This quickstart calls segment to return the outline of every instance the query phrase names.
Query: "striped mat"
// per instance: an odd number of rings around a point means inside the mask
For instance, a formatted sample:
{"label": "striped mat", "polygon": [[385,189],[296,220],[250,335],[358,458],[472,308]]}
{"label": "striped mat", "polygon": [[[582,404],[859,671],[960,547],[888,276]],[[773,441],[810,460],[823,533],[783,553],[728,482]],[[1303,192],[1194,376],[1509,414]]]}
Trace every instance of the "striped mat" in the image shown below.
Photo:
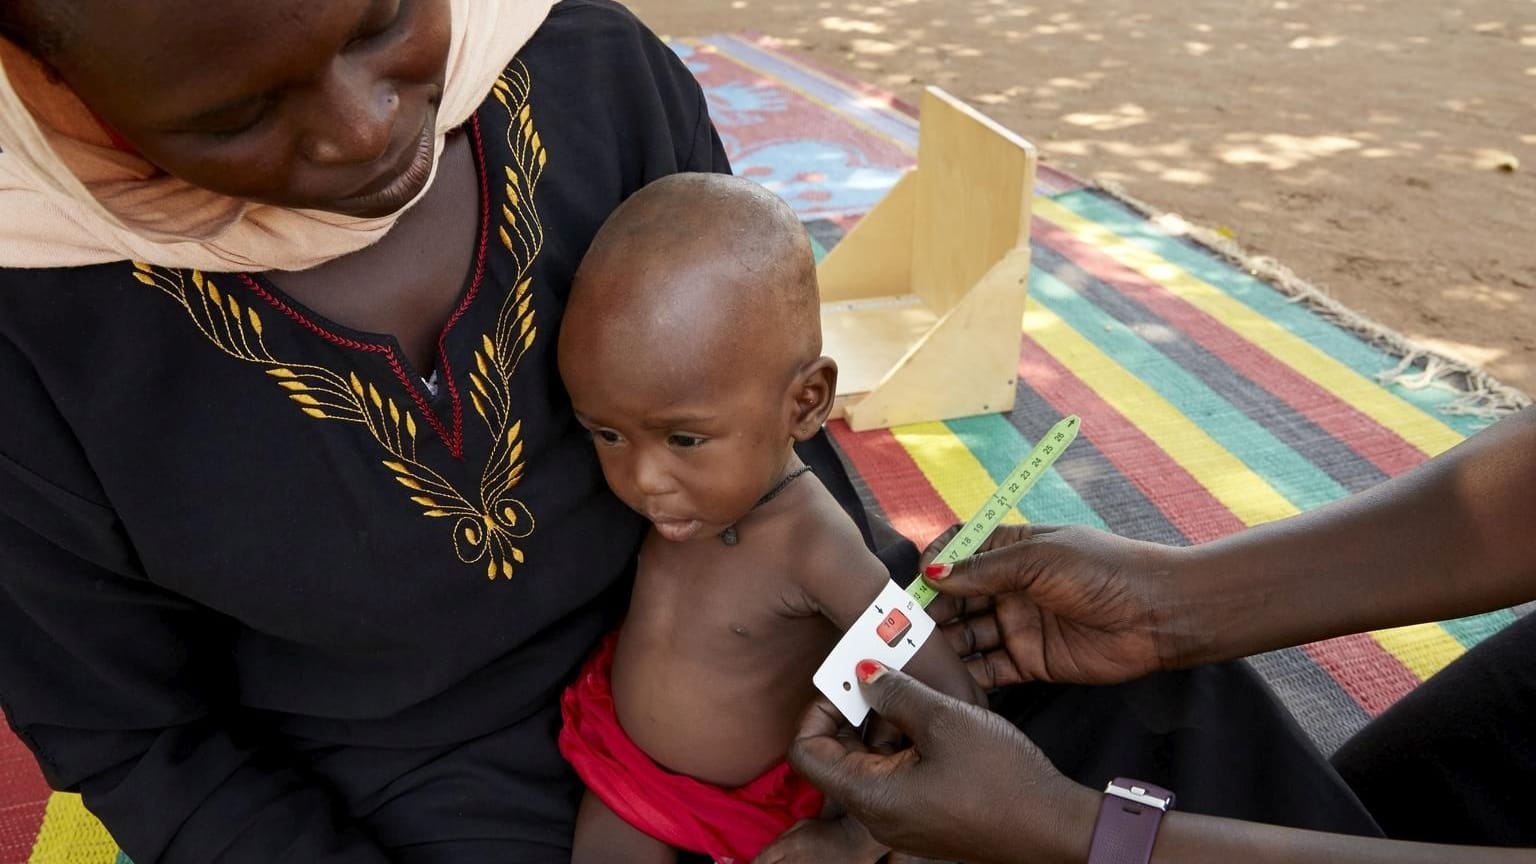
{"label": "striped mat", "polygon": [[[1033,272],[1020,352],[1018,402],[1012,413],[855,434],[839,423],[831,429],[867,504],[919,543],[969,515],[1037,438],[1063,413],[1081,414],[1083,433],[1010,519],[1095,525],[1132,537],[1173,544],[1197,543],[1320,505],[1409,469],[1477,430],[1480,421],[1437,411],[1461,394],[1446,389],[1409,390],[1377,384],[1375,374],[1397,361],[1194,243],[1168,234],[1122,203],[1044,165],[1036,187]],[[823,254],[913,162],[917,127],[909,110],[877,90],[814,68],[754,38],[719,36],[675,41],[673,47],[705,85],[711,111],[737,171],[754,178],[792,202]],[[1325,752],[1470,646],[1515,619],[1513,611],[1342,638],[1251,658]],[[50,793],[20,742],[0,728],[0,864],[131,864],[74,795]]]}
{"label": "striped mat", "polygon": [[[1377,375],[1399,361],[1197,244],[1168,233],[1110,195],[1043,165],[1037,182],[1032,231],[1033,267],[1019,359],[1017,402],[1013,412],[857,434],[836,423],[832,431],[869,506],[918,543],[969,516],[1044,431],[1067,412],[1083,416],[1082,435],[1014,514],[1013,520],[1094,525],[1131,537],[1171,544],[1197,543],[1316,507],[1393,476],[1452,446],[1487,422],[1437,410],[1463,395],[1447,387],[1412,390],[1378,383]],[[794,204],[822,250],[834,244],[893,178],[914,162],[918,125],[909,110],[875,88],[828,73],[754,38],[725,35],[675,42],[676,50],[705,84],[710,106],[738,172],[755,177]],[[1514,609],[1464,619],[1345,637],[1250,658],[1325,752],[1472,645],[1515,620]]]}

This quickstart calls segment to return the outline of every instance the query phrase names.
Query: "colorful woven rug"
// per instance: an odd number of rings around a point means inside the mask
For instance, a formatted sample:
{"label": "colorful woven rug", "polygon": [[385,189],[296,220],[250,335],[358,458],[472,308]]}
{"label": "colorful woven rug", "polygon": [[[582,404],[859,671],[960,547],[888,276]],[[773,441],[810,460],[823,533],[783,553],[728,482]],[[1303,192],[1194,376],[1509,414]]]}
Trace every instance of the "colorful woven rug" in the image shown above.
{"label": "colorful woven rug", "polygon": [[[1090,525],[1172,545],[1199,542],[1320,505],[1412,467],[1476,430],[1481,421],[1437,411],[1461,395],[1448,389],[1409,390],[1377,384],[1375,374],[1396,364],[1394,359],[1192,242],[1170,235],[1112,197],[1042,165],[1036,188],[1033,273],[1020,353],[1018,401],[1014,412],[856,435],[839,423],[832,429],[867,503],[919,543],[970,514],[1014,463],[1062,413],[1079,413],[1084,433],[1011,518]],[[711,110],[737,171],[760,181],[793,203],[821,248],[830,248],[914,160],[916,124],[908,110],[877,90],[817,70],[755,39],[721,36],[673,43],[706,88]],[[1457,621],[1351,636],[1251,659],[1325,751],[1476,642],[1514,620],[1513,610]],[[0,729],[0,864],[124,864],[127,860],[73,794],[50,794],[21,743]]]}
{"label": "colorful woven rug", "polygon": [[[1194,242],[1169,233],[1117,199],[1043,165],[1036,187],[1031,294],[1023,325],[1017,404],[1012,413],[857,434],[836,423],[832,430],[870,506],[919,543],[970,515],[1042,433],[1064,413],[1083,416],[1082,435],[1012,518],[1093,525],[1131,537],[1172,544],[1197,543],[1312,508],[1374,485],[1452,446],[1488,421],[1439,411],[1464,395],[1447,387],[1414,389],[1379,384],[1376,376],[1399,361]],[[675,47],[703,82],[737,172],[753,176],[791,201],[823,248],[833,245],[900,172],[914,163],[918,126],[909,111],[878,90],[819,70],[755,38],[718,36],[680,41]],[[1461,620],[1345,637],[1250,659],[1265,676],[1325,752],[1469,647],[1515,619],[1513,609]]]}

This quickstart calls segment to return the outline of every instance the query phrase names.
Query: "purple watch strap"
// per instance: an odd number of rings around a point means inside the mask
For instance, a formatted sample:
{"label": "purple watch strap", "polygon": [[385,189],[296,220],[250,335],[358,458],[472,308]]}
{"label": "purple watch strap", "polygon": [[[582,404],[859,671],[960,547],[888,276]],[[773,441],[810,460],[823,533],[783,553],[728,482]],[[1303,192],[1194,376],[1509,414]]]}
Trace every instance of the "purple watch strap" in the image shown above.
{"label": "purple watch strap", "polygon": [[1167,790],[1141,781],[1116,777],[1106,789],[1094,830],[1088,864],[1147,864],[1150,860],[1161,819],[1165,811],[1173,806],[1174,795]]}

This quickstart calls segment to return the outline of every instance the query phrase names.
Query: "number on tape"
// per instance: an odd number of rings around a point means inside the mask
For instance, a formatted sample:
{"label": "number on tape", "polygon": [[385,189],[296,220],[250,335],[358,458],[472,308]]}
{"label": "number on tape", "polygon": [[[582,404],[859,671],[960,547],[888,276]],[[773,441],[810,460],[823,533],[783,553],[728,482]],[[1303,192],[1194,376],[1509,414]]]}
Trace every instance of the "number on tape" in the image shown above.
{"label": "number on tape", "polygon": [[[1077,436],[1081,422],[1079,417],[1071,415],[1058,422],[1017,465],[976,513],[945,546],[933,560],[936,564],[955,563],[978,551],[1006,514],[1012,511],[1026,494]],[[937,596],[937,591],[919,575],[906,590],[925,609]]]}

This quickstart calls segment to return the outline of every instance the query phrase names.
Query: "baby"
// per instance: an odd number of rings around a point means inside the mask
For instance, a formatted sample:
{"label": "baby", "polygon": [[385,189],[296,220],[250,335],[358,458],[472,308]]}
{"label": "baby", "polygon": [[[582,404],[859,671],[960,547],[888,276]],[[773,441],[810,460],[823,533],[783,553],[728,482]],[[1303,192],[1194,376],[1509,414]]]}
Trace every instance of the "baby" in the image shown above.
{"label": "baby", "polygon": [[[640,551],[630,609],[621,629],[607,639],[565,695],[561,749],[587,785],[574,839],[573,862],[671,862],[682,849],[744,864],[796,822],[822,813],[822,797],[784,762],[797,719],[814,694],[811,676],[841,636],[889,580],[885,567],[865,547],[855,524],[791,448],[818,433],[832,408],[838,367],[821,353],[819,304],[813,256],[804,229],[784,202],[750,181],[716,174],[682,174],[656,181],[627,200],[599,231],[577,274],[559,338],[559,366],[580,423],[590,431],[607,481],[618,497],[653,523]],[[816,821],[796,832],[806,860],[873,862],[886,852],[853,822]],[[943,638],[933,638],[906,669],[939,689],[974,702],[981,699],[967,672]]]}

